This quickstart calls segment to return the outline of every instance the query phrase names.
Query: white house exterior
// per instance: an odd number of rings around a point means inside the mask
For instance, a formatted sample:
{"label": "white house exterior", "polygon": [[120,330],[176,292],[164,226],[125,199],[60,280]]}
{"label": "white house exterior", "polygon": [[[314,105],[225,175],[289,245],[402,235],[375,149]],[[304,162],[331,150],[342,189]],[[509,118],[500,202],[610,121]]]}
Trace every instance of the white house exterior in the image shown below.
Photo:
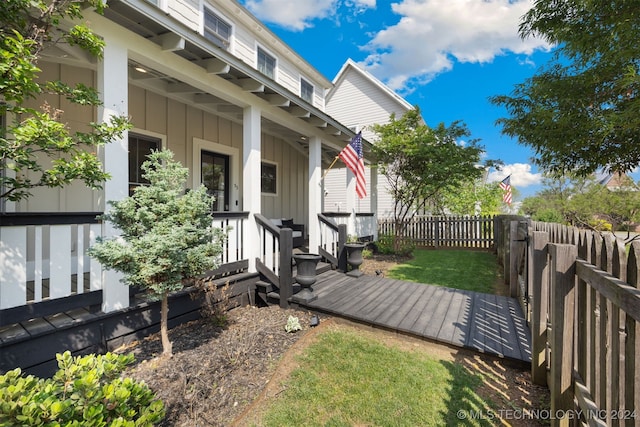
{"label": "white house exterior", "polygon": [[[83,291],[83,286],[67,284],[69,275],[82,272],[90,276],[90,290],[104,290],[103,312],[128,306],[128,287],[119,283],[117,274],[102,270],[99,264],[82,254],[98,235],[111,236],[117,232],[104,223],[44,225],[41,217],[51,214],[100,213],[108,208],[107,201],[123,199],[139,182],[139,165],[151,148],[168,149],[191,171],[190,187],[205,183],[218,198],[214,216],[221,218],[220,226],[233,227],[224,262],[247,260],[249,271],[254,271],[262,234],[255,217],[259,214],[269,218],[293,218],[296,223],[304,223],[311,251],[320,245],[321,227],[318,217],[322,206],[321,172],[356,133],[349,126],[335,119],[326,109],[326,94],[332,94],[332,84],[237,2],[230,0],[110,0],[103,16],[85,9],[83,18],[106,43],[103,60],[96,61],[73,49],[51,48],[39,63],[44,77],[96,87],[103,98],[104,107],[96,110],[78,110],[61,99],[46,99],[51,106],[65,111],[64,118],[72,129],[87,129],[87,122],[107,120],[111,115],[129,115],[134,128],[98,153],[111,177],[102,191],[93,191],[78,183],[62,189],[38,189],[27,201],[3,205],[0,242],[0,309]],[[33,213],[37,219],[8,220],[26,213]]]}
{"label": "white house exterior", "polygon": [[[325,100],[327,113],[352,129],[362,132],[363,138],[375,144],[376,135],[371,129],[371,125],[387,123],[393,113],[399,118],[414,107],[372,75],[360,67],[353,60],[348,59],[336,76]],[[324,210],[329,211],[366,212],[375,212],[378,218],[392,217],[394,201],[386,188],[387,178],[374,168],[366,167],[367,187],[367,198],[357,199],[352,191],[344,192],[345,182],[352,182],[352,174],[340,162],[326,174],[324,181]]]}

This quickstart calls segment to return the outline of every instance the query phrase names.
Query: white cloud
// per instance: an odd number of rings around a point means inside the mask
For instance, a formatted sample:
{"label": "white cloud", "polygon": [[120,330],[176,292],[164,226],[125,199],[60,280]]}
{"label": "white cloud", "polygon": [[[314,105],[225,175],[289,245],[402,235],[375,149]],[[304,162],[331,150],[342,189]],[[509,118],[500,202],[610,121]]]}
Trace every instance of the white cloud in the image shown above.
{"label": "white cloud", "polygon": [[413,86],[425,83],[433,79],[437,74],[450,70],[456,60],[460,62],[483,63],[491,62],[496,56],[509,52],[528,55],[539,49],[549,49],[550,45],[539,39],[529,38],[523,41],[517,33],[521,17],[532,7],[533,0],[404,0],[392,5],[392,10],[401,17],[398,23],[378,32],[364,48],[370,53],[363,63],[368,69],[394,89],[408,91]]}
{"label": "white cloud", "polygon": [[[246,0],[244,3],[245,7],[261,20],[275,24],[292,31],[302,31],[313,26],[312,20],[324,19],[333,18],[337,15],[340,4],[340,0],[299,0],[295,1],[287,0]],[[346,0],[343,5],[353,13],[358,14],[376,6],[376,0]]]}
{"label": "white cloud", "polygon": [[500,171],[494,171],[490,172],[487,178],[488,183],[501,181],[508,176],[511,175],[510,182],[513,187],[518,188],[523,188],[540,184],[542,180],[542,173],[533,173],[531,165],[523,163],[515,163],[502,166]]}

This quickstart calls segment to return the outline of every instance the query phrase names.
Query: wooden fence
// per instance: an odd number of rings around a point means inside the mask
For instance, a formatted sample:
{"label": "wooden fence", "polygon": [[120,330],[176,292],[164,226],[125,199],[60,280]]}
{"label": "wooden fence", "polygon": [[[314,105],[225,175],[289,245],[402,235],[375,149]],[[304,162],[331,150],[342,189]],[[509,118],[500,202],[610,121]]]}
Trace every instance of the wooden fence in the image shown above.
{"label": "wooden fence", "polygon": [[[498,251],[504,259],[506,283],[525,282],[524,286],[511,287],[521,301],[525,301],[532,334],[532,378],[535,383],[548,386],[551,392],[551,425],[631,426],[640,424],[640,367],[636,356],[640,354],[640,273],[640,242],[635,242],[628,247],[613,236],[555,224],[529,222],[523,219],[508,218],[499,228],[508,231],[509,236],[503,240],[505,247]],[[521,233],[526,223],[526,234]]]}
{"label": "wooden fence", "polygon": [[[490,249],[494,247],[494,217],[490,216],[416,216],[405,224],[403,236],[413,242],[416,246],[440,248],[445,247],[472,248]],[[378,221],[379,235],[395,235],[396,225],[393,219],[382,219]]]}

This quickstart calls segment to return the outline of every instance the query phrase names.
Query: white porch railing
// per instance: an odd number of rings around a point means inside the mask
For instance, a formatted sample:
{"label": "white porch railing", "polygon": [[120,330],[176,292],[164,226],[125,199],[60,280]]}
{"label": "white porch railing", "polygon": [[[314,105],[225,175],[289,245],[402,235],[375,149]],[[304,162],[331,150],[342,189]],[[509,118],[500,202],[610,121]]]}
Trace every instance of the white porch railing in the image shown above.
{"label": "white porch railing", "polygon": [[234,263],[245,259],[242,241],[242,237],[244,234],[244,227],[248,217],[248,212],[213,212],[213,227],[221,229],[226,235],[226,240],[223,245],[223,251],[220,260],[221,265]]}
{"label": "white porch railing", "polygon": [[101,289],[101,265],[87,255],[87,250],[101,233],[101,224],[96,220],[97,212],[87,214],[32,214],[17,216],[3,216],[0,231],[0,309],[4,309],[42,301]]}
{"label": "white porch railing", "polygon": [[377,220],[375,214],[371,213],[359,213],[351,214],[347,212],[326,212],[322,214],[327,218],[331,218],[337,226],[343,224],[347,226],[347,232],[348,236],[355,236],[360,239],[366,239],[377,240]]}
{"label": "white porch railing", "polygon": [[[109,284],[102,282],[102,268],[99,262],[87,255],[88,249],[102,233],[102,225],[96,218],[100,213],[66,213],[42,214],[10,214],[0,216],[0,310],[67,297],[106,288]],[[242,237],[248,214],[240,212],[218,212],[214,214],[213,226],[224,230],[227,236],[221,256],[221,265],[231,264],[243,260]]]}

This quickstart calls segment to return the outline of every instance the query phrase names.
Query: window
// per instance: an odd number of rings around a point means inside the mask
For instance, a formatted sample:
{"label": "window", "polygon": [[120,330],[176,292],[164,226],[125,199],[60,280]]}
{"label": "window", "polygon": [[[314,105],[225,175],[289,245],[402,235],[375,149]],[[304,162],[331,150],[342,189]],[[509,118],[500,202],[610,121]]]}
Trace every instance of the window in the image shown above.
{"label": "window", "polygon": [[258,70],[267,76],[273,79],[275,78],[275,67],[276,59],[272,56],[262,49],[258,47],[258,57],[257,64]]}
{"label": "window", "polygon": [[261,165],[261,189],[262,193],[276,195],[277,193],[277,165],[272,163],[262,162]]}
{"label": "window", "polygon": [[231,26],[208,8],[204,8],[204,36],[218,46],[226,49],[230,45],[231,31]]}
{"label": "window", "polygon": [[142,177],[142,172],[141,165],[147,160],[147,156],[153,151],[160,150],[160,140],[156,138],[146,136],[131,134],[130,132],[128,141],[129,147],[128,155],[129,173],[129,194],[132,195],[134,189],[140,185],[148,184],[148,181]]}
{"label": "window", "polygon": [[312,84],[303,79],[301,79],[301,86],[300,90],[301,98],[310,103],[313,104],[313,102],[314,88]]}

